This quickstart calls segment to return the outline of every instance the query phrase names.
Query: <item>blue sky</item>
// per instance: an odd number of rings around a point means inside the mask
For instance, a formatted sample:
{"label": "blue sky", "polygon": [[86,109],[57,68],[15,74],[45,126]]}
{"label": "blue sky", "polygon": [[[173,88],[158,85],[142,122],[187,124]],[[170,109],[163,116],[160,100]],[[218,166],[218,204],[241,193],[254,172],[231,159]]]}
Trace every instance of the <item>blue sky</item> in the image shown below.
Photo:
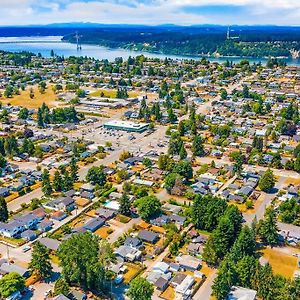
{"label": "blue sky", "polygon": [[300,0],[0,0],[1,14],[0,25],[16,25],[62,23],[67,22],[91,22],[109,24],[147,24],[151,25],[171,23],[183,25],[200,24],[245,24],[249,25],[258,24],[293,25],[300,25]]}

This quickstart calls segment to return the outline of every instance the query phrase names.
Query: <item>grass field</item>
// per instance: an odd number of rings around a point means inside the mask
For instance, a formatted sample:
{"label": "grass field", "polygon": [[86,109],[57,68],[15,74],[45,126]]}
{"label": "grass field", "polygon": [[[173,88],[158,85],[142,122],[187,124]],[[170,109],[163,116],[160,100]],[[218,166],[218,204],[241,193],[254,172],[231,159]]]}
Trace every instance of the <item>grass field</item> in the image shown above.
{"label": "grass field", "polygon": [[9,103],[14,106],[19,106],[26,107],[32,109],[36,109],[40,107],[43,103],[45,103],[51,108],[64,105],[63,104],[63,102],[57,101],[56,100],[57,97],[50,86],[46,89],[45,93],[41,94],[38,90],[38,89],[37,85],[32,88],[34,93],[34,97],[32,100],[29,95],[30,93],[30,89],[26,89],[25,91],[21,91],[20,95],[16,95],[11,98],[9,98],[1,97],[0,100],[2,103],[7,104]]}
{"label": "grass field", "polygon": [[[116,98],[117,92],[117,90],[105,89],[101,89],[99,90],[98,90],[89,94],[89,96],[94,97],[100,97],[102,93],[105,95],[102,97],[112,98]],[[139,96],[139,94],[138,92],[130,91],[128,93],[129,98],[134,98],[138,96]]]}
{"label": "grass field", "polygon": [[269,262],[273,269],[274,273],[282,275],[288,278],[292,278],[295,270],[296,270],[297,266],[297,258],[293,256],[286,254],[283,253],[275,249],[268,249],[270,248],[262,250],[263,254],[263,255]]}

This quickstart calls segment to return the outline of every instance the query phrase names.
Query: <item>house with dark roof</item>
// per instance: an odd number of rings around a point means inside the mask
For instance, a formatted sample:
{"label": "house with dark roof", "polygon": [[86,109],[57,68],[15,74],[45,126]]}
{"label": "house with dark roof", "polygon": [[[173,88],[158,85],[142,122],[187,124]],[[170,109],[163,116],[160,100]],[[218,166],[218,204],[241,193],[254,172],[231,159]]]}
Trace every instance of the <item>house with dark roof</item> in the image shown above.
{"label": "house with dark roof", "polygon": [[21,223],[26,229],[30,229],[35,228],[35,227],[40,220],[39,217],[38,217],[31,213],[27,213],[27,214],[22,215],[14,218],[14,220]]}
{"label": "house with dark roof", "polygon": [[32,230],[27,230],[21,233],[21,238],[26,240],[27,241],[32,241],[36,239],[37,238],[37,234]]}
{"label": "house with dark roof", "polygon": [[57,251],[59,247],[61,242],[57,240],[46,237],[44,237],[39,239],[39,242],[45,246],[49,249],[53,251]]}
{"label": "house with dark roof", "polygon": [[52,221],[48,219],[46,219],[42,220],[38,225],[37,223],[37,230],[41,231],[42,232],[46,232],[50,230],[50,228],[51,230],[54,224],[53,221]]}
{"label": "house with dark roof", "polygon": [[134,248],[139,249],[143,247],[143,242],[139,239],[135,237],[127,237],[124,242],[124,245],[130,247]]}
{"label": "house with dark roof", "polygon": [[25,229],[24,225],[19,222],[13,220],[7,223],[0,222],[0,234],[6,237],[12,238],[17,236],[19,234],[25,230]]}
{"label": "house with dark roof", "polygon": [[95,213],[96,215],[106,220],[112,219],[116,214],[116,211],[109,209],[101,207],[99,208],[95,211]]}
{"label": "house with dark roof", "polygon": [[138,234],[138,238],[142,240],[143,241],[154,244],[159,240],[159,235],[151,231],[145,230],[141,230]]}
{"label": "house with dark roof", "polygon": [[85,224],[83,225],[83,229],[84,228],[89,231],[91,232],[95,232],[98,229],[104,225],[106,220],[100,217],[96,218],[94,218],[90,220]]}

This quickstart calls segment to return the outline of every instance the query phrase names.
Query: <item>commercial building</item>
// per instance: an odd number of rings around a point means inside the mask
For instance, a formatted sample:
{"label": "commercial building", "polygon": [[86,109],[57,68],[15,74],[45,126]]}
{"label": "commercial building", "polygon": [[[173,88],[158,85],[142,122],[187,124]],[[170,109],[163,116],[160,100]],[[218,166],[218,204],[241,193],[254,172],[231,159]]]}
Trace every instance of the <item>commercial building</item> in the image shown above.
{"label": "commercial building", "polygon": [[104,124],[104,128],[117,130],[121,130],[131,132],[139,132],[139,133],[143,132],[148,129],[148,124],[144,123],[136,123],[128,121],[112,120]]}

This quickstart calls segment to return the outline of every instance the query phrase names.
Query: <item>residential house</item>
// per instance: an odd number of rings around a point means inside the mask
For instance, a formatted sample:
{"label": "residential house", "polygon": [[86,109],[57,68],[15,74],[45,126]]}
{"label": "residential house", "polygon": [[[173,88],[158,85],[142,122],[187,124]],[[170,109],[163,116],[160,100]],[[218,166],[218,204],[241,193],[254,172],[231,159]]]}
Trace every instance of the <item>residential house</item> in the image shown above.
{"label": "residential house", "polygon": [[85,224],[83,226],[87,231],[94,232],[98,229],[104,225],[106,220],[104,218],[98,217],[96,218],[94,218],[90,220]]}
{"label": "residential house", "polygon": [[155,244],[159,239],[159,235],[151,231],[145,230],[141,230],[138,234],[138,238],[139,238],[143,241],[153,244]]}

